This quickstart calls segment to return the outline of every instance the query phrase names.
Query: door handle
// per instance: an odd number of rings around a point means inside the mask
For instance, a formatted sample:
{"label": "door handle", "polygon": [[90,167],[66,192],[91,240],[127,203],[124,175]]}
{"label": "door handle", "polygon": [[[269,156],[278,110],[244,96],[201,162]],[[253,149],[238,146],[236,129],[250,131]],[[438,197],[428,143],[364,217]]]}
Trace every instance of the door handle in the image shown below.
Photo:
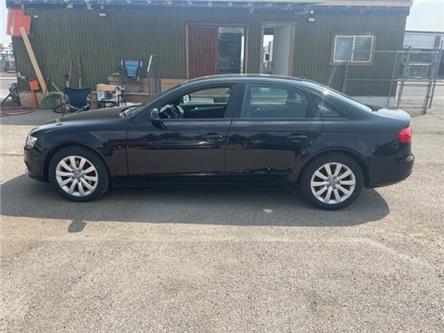
{"label": "door handle", "polygon": [[203,136],[203,137],[208,140],[220,140],[224,138],[224,136],[216,133],[210,133]]}
{"label": "door handle", "polygon": [[291,141],[299,141],[307,138],[307,135],[299,134],[301,135],[296,134],[292,134],[292,135],[287,136],[287,140],[288,139]]}
{"label": "door handle", "polygon": [[188,111],[194,112],[199,110],[199,108],[197,107],[195,107],[191,109]]}

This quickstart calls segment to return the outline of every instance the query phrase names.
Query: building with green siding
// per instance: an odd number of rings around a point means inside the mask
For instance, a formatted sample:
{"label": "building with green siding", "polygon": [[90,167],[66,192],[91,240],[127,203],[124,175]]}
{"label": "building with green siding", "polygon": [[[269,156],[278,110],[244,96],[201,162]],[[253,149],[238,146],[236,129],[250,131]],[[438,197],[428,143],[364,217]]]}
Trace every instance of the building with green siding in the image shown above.
{"label": "building with green siding", "polygon": [[[160,59],[160,75],[162,79],[186,79],[202,75],[221,73],[266,73],[304,77],[339,89],[343,88],[344,72],[348,71],[355,77],[367,79],[366,84],[352,84],[347,87],[347,94],[366,96],[384,96],[388,94],[390,84],[377,81],[391,78],[395,60],[394,54],[379,52],[402,49],[406,18],[411,5],[411,0],[326,0],[260,1],[183,0],[177,1],[155,0],[88,0],[84,1],[62,0],[6,0],[7,8],[21,8],[32,20],[29,37],[37,59],[45,78],[49,78],[60,87],[64,85],[64,77],[73,62],[75,67],[80,56],[82,67],[83,84],[93,87],[98,83],[105,83],[110,75],[118,71],[122,59],[143,59],[145,72],[150,55],[157,55]],[[21,36],[12,36],[17,71],[28,79],[36,78]],[[21,84],[21,90],[28,90],[26,84]]]}

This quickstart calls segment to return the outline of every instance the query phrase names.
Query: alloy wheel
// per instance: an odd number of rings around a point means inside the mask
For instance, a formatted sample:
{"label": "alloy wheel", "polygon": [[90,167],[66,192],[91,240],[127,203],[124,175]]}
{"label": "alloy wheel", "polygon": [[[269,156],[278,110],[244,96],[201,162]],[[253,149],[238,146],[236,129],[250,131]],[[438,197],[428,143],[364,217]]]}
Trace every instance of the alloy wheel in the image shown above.
{"label": "alloy wheel", "polygon": [[314,172],[311,178],[310,185],[313,196],[322,203],[329,204],[336,204],[344,202],[352,196],[356,186],[356,177],[354,173],[347,165],[337,162],[330,162],[322,165]]}
{"label": "alloy wheel", "polygon": [[87,159],[81,156],[71,155],[72,156],[67,156],[60,160],[56,167],[56,179],[58,184],[62,190],[71,195],[79,197],[84,197],[89,195],[94,192],[98,184],[98,173],[96,167]]}

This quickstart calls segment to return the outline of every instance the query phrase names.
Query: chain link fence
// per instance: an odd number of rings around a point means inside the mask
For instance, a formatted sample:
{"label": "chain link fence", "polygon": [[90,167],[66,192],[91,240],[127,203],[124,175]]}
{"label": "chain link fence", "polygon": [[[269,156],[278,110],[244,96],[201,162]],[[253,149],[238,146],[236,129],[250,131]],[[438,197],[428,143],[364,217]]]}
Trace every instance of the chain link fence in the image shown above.
{"label": "chain link fence", "polygon": [[[442,50],[425,51],[421,50],[408,49],[406,50],[386,51],[376,50],[373,55],[372,62],[370,65],[351,63],[344,63],[343,70],[342,91],[351,96],[356,96],[361,100],[370,104],[392,108],[401,108],[424,113],[431,107],[437,87],[439,68],[442,56]],[[376,74],[374,68],[380,69]],[[370,66],[373,64],[377,66]]]}

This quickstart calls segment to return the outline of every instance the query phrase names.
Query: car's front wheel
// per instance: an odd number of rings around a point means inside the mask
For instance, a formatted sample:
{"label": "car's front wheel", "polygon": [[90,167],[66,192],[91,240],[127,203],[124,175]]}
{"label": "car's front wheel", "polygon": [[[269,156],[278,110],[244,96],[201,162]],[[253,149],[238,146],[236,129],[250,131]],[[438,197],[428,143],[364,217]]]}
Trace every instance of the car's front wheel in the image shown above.
{"label": "car's front wheel", "polygon": [[355,160],[346,154],[336,153],[329,153],[316,158],[305,167],[301,176],[301,192],[304,199],[308,202],[318,207],[329,210],[333,210],[342,208],[352,203],[358,197],[362,187],[363,181],[363,174],[360,166]]}
{"label": "car's front wheel", "polygon": [[101,159],[94,153],[89,150],[82,147],[72,146],[61,149],[56,153],[50,161],[49,170],[49,177],[51,182],[62,195],[67,198],[74,201],[88,201],[96,199],[100,197],[107,191],[109,184],[109,179],[106,167]]}

